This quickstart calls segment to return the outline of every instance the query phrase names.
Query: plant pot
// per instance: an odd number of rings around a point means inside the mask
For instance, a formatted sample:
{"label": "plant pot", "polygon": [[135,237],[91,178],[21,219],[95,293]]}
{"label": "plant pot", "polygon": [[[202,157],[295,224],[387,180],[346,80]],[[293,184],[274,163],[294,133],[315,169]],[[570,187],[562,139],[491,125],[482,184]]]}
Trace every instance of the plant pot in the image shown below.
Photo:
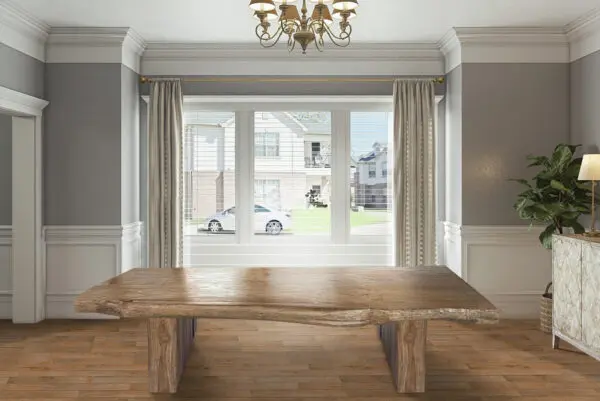
{"label": "plant pot", "polygon": [[548,333],[552,333],[553,319],[552,320],[553,306],[553,294],[549,290],[552,284],[551,282],[546,288],[545,292],[542,295],[540,302],[540,328],[542,332]]}

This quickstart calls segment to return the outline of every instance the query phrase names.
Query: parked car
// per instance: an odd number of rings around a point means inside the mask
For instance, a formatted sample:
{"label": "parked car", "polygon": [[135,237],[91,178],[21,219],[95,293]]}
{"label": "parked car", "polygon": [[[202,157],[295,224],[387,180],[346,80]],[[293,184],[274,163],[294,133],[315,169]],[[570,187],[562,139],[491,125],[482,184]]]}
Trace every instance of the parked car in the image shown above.
{"label": "parked car", "polygon": [[[291,214],[288,212],[276,210],[260,205],[255,205],[254,221],[256,232],[263,232],[272,235],[279,235],[282,231],[291,229],[292,223]],[[204,223],[204,227],[199,228],[199,230],[206,230],[213,233],[218,233],[224,231],[235,231],[235,206],[215,214],[207,218]]]}

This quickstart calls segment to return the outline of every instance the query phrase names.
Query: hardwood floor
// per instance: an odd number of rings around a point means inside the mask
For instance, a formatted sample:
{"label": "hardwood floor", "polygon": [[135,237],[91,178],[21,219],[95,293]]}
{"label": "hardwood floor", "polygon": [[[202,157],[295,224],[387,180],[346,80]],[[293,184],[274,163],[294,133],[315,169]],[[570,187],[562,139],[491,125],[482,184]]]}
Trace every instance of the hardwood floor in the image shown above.
{"label": "hardwood floor", "polygon": [[145,322],[131,321],[47,321],[35,326],[15,325],[5,321],[0,322],[0,400],[161,400],[184,399],[238,401],[301,401],[369,400],[374,401],[404,400],[421,401],[600,401],[600,362],[577,352],[551,349],[551,337],[537,330],[535,322],[503,322],[499,325],[479,326],[444,322],[431,322],[428,329],[427,355],[427,394],[399,396],[395,391],[375,327],[345,329],[265,322],[201,320],[198,324],[198,334],[177,395],[150,396],[147,389],[147,343]]}

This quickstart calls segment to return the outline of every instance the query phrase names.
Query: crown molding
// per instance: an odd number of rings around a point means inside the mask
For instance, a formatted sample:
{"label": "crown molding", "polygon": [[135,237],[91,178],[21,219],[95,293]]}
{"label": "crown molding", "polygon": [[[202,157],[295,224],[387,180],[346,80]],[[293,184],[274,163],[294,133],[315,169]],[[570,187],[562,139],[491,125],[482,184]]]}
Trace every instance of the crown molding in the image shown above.
{"label": "crown molding", "polygon": [[435,75],[443,73],[443,56],[436,43],[405,43],[401,44],[361,43],[354,44],[347,48],[328,47],[323,53],[317,51],[304,55],[297,53],[289,53],[284,45],[268,49],[261,48],[258,44],[232,43],[228,45],[208,43],[149,43],[142,58],[142,74],[147,75],[215,75],[219,76],[238,75],[410,75]]}
{"label": "crown molding", "polygon": [[18,51],[41,61],[45,61],[45,45],[50,27],[41,21],[37,19],[7,0],[2,0],[0,3],[0,42]]}
{"label": "crown molding", "polygon": [[575,61],[600,50],[600,8],[591,11],[566,26],[565,31],[571,45],[570,50],[570,61]]}
{"label": "crown molding", "polygon": [[563,28],[533,27],[506,28],[502,27],[480,28],[465,28],[455,28],[448,32],[438,43],[440,48],[446,59],[445,68],[446,74],[462,63],[566,63],[570,62],[569,53],[569,43]]}
{"label": "crown molding", "polygon": [[67,27],[51,28],[47,43],[47,63],[121,63],[136,72],[140,73],[140,59],[146,46],[142,37],[129,27],[105,28],[96,27],[90,28]]}

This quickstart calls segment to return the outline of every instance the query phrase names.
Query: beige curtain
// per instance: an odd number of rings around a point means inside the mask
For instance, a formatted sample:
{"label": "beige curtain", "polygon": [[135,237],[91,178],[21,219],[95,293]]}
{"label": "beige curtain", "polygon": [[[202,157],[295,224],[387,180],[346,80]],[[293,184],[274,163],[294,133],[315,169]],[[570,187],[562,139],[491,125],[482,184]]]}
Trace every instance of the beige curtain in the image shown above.
{"label": "beige curtain", "polygon": [[394,85],[394,202],[395,224],[395,266],[410,267],[436,264],[435,238],[434,147],[433,133],[434,129],[434,116],[435,94],[433,80],[397,80]]}
{"label": "beige curtain", "polygon": [[183,99],[181,85],[179,80],[152,81],[150,95],[148,157],[149,169],[148,173],[149,179],[148,236],[149,258],[148,263],[149,267],[159,267],[163,268],[180,267],[182,263],[182,213],[183,201],[181,172],[182,168],[183,108]]}

